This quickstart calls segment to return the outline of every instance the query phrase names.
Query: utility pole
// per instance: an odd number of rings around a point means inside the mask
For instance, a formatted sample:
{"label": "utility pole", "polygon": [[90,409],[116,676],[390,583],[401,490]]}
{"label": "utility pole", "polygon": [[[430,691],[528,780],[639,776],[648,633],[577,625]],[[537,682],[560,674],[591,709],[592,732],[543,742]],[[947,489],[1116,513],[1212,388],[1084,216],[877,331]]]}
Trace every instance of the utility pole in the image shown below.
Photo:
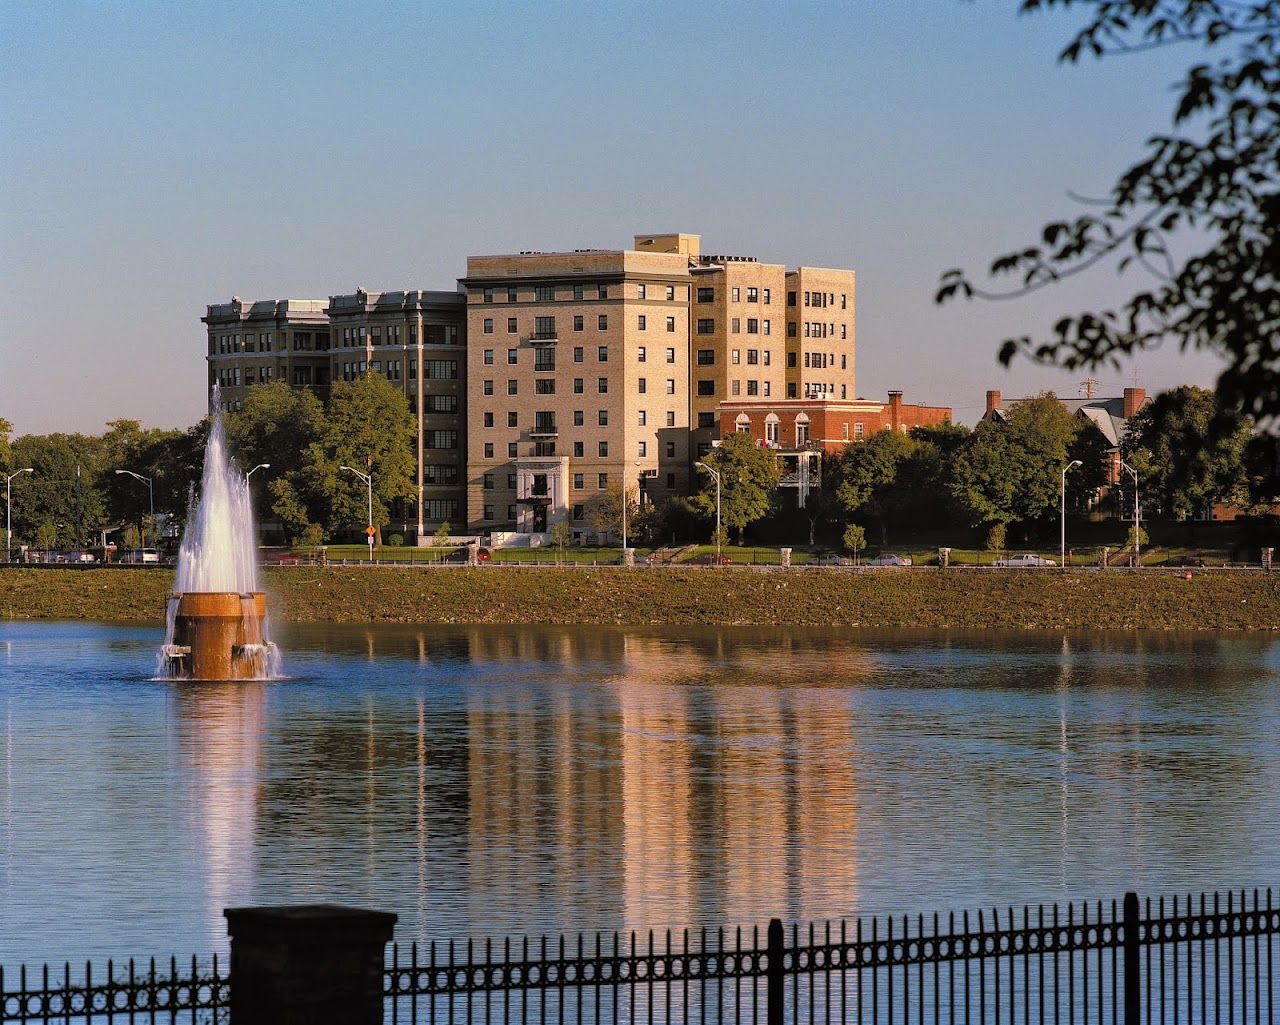
{"label": "utility pole", "polygon": [[78,551],[82,546],[82,487],[81,466],[77,463],[76,472],[76,535],[75,546]]}

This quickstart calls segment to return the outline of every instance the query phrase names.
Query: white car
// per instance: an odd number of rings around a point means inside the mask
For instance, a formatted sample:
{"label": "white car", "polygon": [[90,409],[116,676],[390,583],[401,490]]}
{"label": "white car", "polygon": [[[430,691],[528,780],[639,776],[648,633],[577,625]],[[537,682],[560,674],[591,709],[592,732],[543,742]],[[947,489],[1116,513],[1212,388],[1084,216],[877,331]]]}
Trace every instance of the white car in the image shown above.
{"label": "white car", "polygon": [[1004,568],[1036,568],[1053,567],[1057,565],[1055,560],[1044,558],[1031,553],[1021,553],[1002,559],[995,560],[993,566]]}
{"label": "white car", "polygon": [[864,565],[871,566],[883,566],[906,567],[913,565],[910,557],[901,556],[893,553],[883,553],[867,561]]}

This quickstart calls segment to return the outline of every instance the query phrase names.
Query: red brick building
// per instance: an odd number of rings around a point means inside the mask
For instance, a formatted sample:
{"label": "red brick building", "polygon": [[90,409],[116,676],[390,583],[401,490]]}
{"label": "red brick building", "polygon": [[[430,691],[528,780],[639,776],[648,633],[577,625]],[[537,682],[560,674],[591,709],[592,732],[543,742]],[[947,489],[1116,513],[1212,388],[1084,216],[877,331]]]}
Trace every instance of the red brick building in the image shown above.
{"label": "red brick building", "polygon": [[851,441],[860,440],[878,431],[887,429],[905,431],[917,426],[931,426],[951,421],[952,408],[903,403],[901,391],[889,391],[887,403],[865,400],[828,400],[806,399],[759,401],[725,401],[718,405],[721,438],[736,432],[748,433],[769,447],[783,451],[805,449],[815,446],[828,453],[837,454]]}

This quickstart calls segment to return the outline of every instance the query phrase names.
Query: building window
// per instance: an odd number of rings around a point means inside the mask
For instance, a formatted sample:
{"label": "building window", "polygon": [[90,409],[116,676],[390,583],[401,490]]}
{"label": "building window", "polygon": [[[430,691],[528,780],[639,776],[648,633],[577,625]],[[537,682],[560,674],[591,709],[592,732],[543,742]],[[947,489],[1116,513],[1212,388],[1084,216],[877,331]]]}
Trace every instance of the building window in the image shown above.
{"label": "building window", "polygon": [[608,474],[607,473],[598,473],[597,478],[597,488],[600,490],[606,490],[608,486]]}
{"label": "building window", "polygon": [[794,291],[787,291],[787,301],[786,305],[789,307],[795,307],[797,304],[797,293]]}
{"label": "building window", "polygon": [[768,319],[764,319],[762,323],[762,331],[763,335],[767,336],[771,335],[771,321]]}
{"label": "building window", "polygon": [[494,425],[494,415],[492,411],[486,411],[483,415],[483,426],[486,428],[492,428]]}
{"label": "building window", "polygon": [[787,399],[797,399],[797,387],[795,382],[791,382],[787,384]]}
{"label": "building window", "polygon": [[638,394],[644,394],[647,392],[647,379],[643,377],[638,379]]}
{"label": "building window", "polygon": [[638,315],[638,330],[645,331],[646,329],[647,320],[645,315]]}
{"label": "building window", "polygon": [[585,473],[575,473],[573,476],[573,486],[575,490],[582,490],[585,486]]}
{"label": "building window", "polygon": [[606,314],[598,315],[598,330],[607,330],[608,322],[608,318]]}
{"label": "building window", "polygon": [[549,372],[555,370],[555,348],[543,346],[535,349],[535,372]]}
{"label": "building window", "polygon": [[666,330],[670,333],[674,333],[676,329],[676,319],[673,315],[666,318]]}
{"label": "building window", "polygon": [[507,329],[508,333],[517,333],[517,318],[513,317],[509,317],[507,320]]}
{"label": "building window", "polygon": [[600,377],[598,380],[598,393],[603,394],[608,393],[608,378],[604,377]]}
{"label": "building window", "polygon": [[759,300],[758,289],[755,287],[747,287],[747,301],[753,303],[758,302]]}
{"label": "building window", "polygon": [[[700,396],[715,396],[715,380],[699,380],[697,384],[697,394]],[[672,387],[672,392],[675,390]]]}
{"label": "building window", "polygon": [[507,290],[507,301],[513,303],[518,300],[518,296],[517,289],[513,287],[509,287]]}
{"label": "building window", "polygon": [[757,365],[759,361],[759,350],[755,349],[747,349],[746,353],[747,355],[747,365]]}
{"label": "building window", "polygon": [[841,332],[840,338],[843,340],[847,339],[847,324],[840,324]]}
{"label": "building window", "polygon": [[669,441],[665,443],[666,447],[666,458],[674,458],[676,454],[676,445],[674,441]]}
{"label": "building window", "polygon": [[608,346],[598,346],[597,356],[598,362],[608,362]]}
{"label": "building window", "polygon": [[766,398],[771,396],[771,382],[766,379],[763,383],[763,394]]}
{"label": "building window", "polygon": [[797,325],[795,321],[789,321],[787,325],[787,337],[793,338],[797,336]]}
{"label": "building window", "polygon": [[637,295],[639,299],[645,299],[647,296],[646,284],[640,283],[637,287]]}
{"label": "building window", "polygon": [[666,381],[666,386],[665,390],[668,395],[675,395],[675,379],[668,378]]}
{"label": "building window", "polygon": [[598,453],[599,457],[604,458],[608,456],[608,441],[600,441],[598,444]]}
{"label": "building window", "polygon": [[600,299],[608,299],[608,293],[607,286],[602,284],[597,286],[597,297]]}
{"label": "building window", "polygon": [[517,485],[517,475],[513,473],[507,473],[506,486],[509,489],[514,490]]}
{"label": "building window", "polygon": [[584,378],[575,378],[573,384],[573,394],[584,394]]}
{"label": "building window", "polygon": [[768,288],[763,288],[763,304],[767,305],[771,304],[771,290]]}
{"label": "building window", "polygon": [[484,318],[483,323],[483,334],[493,334],[493,318]]}
{"label": "building window", "polygon": [[484,453],[484,458],[494,458],[494,445],[490,442],[486,442],[483,449]]}
{"label": "building window", "polygon": [[747,334],[759,334],[759,321],[755,318],[747,318]]}
{"label": "building window", "polygon": [[715,425],[715,412],[699,412],[698,415],[697,425],[699,429],[713,428]]}
{"label": "building window", "polygon": [[637,352],[637,361],[640,363],[645,363],[647,358],[647,351],[645,346],[639,346]]}
{"label": "building window", "polygon": [[491,379],[485,379],[482,383],[482,391],[484,396],[492,396],[494,393],[494,381]]}
{"label": "building window", "polygon": [[585,515],[585,506],[581,504],[575,504],[572,508],[572,518],[579,521],[583,520]]}
{"label": "building window", "polygon": [[702,349],[697,351],[697,364],[700,366],[710,366],[715,364],[715,352],[711,349]]}
{"label": "building window", "polygon": [[840,297],[840,308],[843,310],[847,308],[847,294],[842,293]]}
{"label": "building window", "polygon": [[508,411],[507,418],[507,428],[518,428],[518,411]]}
{"label": "building window", "polygon": [[731,381],[731,396],[739,396],[741,383],[739,379],[735,379]]}
{"label": "building window", "polygon": [[494,349],[483,349],[483,361],[484,365],[493,365],[494,361]]}
{"label": "building window", "polygon": [[535,394],[542,395],[550,395],[555,394],[555,378],[541,378],[535,380]]}
{"label": "building window", "polygon": [[697,303],[702,304],[710,303],[714,302],[714,288],[708,287],[698,287],[696,293],[696,299]]}
{"label": "building window", "polygon": [[747,380],[747,396],[758,396],[758,380]]}
{"label": "building window", "polygon": [[580,363],[584,362],[584,347],[580,346],[575,346],[573,349],[573,363]]}
{"label": "building window", "polygon": [[599,410],[597,419],[599,426],[608,426],[608,410]]}
{"label": "building window", "polygon": [[555,286],[535,286],[535,301],[540,302],[551,302],[555,300]]}
{"label": "building window", "polygon": [[580,427],[584,425],[584,411],[580,410],[575,410],[573,413],[573,422],[574,426]]}
{"label": "building window", "polygon": [[584,319],[582,315],[575,315],[573,318],[573,331],[580,331],[584,330]]}
{"label": "building window", "polygon": [[494,506],[491,504],[485,504],[483,507],[483,519],[487,521],[494,521]]}
{"label": "building window", "polygon": [[715,323],[713,318],[701,318],[697,320],[696,328],[697,334],[704,335],[714,334],[715,328]]}
{"label": "building window", "polygon": [[494,293],[492,288],[484,288],[482,291],[483,302],[487,304],[494,302]]}
{"label": "building window", "polygon": [[[432,430],[424,432],[424,447],[432,449],[456,449],[458,445],[458,430]],[[491,443],[486,445],[487,450],[492,448]]]}
{"label": "building window", "polygon": [[509,442],[507,448],[507,454],[509,458],[517,458],[517,442]]}
{"label": "building window", "polygon": [[487,472],[483,474],[483,490],[494,490],[494,474],[491,472]]}
{"label": "building window", "polygon": [[741,352],[738,348],[731,350],[731,363],[734,365],[739,365],[741,358]]}
{"label": "building window", "polygon": [[740,287],[733,287],[731,290],[731,301],[736,302],[740,301]]}
{"label": "building window", "polygon": [[644,410],[639,410],[637,415],[638,417],[638,426],[647,426],[647,412]]}
{"label": "building window", "polygon": [[637,456],[642,457],[646,457],[647,453],[647,445],[646,441],[642,440],[638,442]]}
{"label": "building window", "polygon": [[576,458],[580,458],[584,457],[584,442],[580,441],[575,441],[573,444],[573,456]]}
{"label": "building window", "polygon": [[731,333],[737,334],[740,333],[741,327],[741,323],[740,318],[731,318]]}
{"label": "building window", "polygon": [[518,383],[517,379],[508,379],[507,384],[507,393],[510,397],[518,394]]}
{"label": "building window", "polygon": [[578,284],[573,286],[573,298],[576,300],[581,300],[585,298],[585,286]]}
{"label": "building window", "polygon": [[516,365],[518,362],[518,349],[514,348],[509,348],[507,351],[507,359],[508,365]]}

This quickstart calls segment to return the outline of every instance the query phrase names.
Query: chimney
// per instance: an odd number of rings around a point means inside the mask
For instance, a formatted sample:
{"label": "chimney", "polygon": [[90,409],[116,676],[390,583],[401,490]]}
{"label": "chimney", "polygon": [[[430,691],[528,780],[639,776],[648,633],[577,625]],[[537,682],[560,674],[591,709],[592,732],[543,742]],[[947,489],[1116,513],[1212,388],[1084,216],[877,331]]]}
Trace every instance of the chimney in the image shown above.
{"label": "chimney", "polygon": [[986,415],[990,415],[1001,407],[1001,392],[998,390],[988,390],[986,393]]}
{"label": "chimney", "polygon": [[899,427],[901,420],[902,390],[892,390],[888,392],[891,426],[895,430]]}
{"label": "chimney", "polygon": [[1145,401],[1146,396],[1145,389],[1136,387],[1129,388],[1125,387],[1123,394],[1123,417],[1127,419],[1133,417],[1139,410]]}

